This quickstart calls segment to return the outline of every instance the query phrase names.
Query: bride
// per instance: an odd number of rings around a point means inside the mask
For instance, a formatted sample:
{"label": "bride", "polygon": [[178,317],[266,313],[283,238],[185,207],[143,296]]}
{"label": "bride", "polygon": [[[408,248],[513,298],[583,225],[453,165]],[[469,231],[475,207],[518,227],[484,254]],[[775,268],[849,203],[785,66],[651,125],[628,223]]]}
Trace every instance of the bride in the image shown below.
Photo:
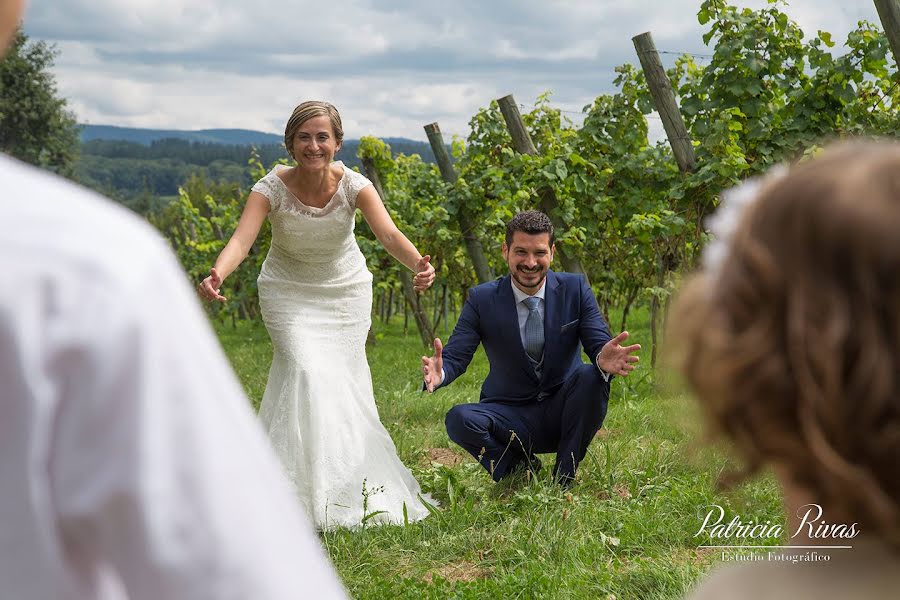
{"label": "bride", "polygon": [[372,276],[353,235],[357,207],[382,245],[397,260],[416,273],[413,284],[418,292],[430,288],[435,276],[433,266],[395,226],[370,180],[332,159],[341,146],[343,132],[339,112],[329,103],[309,100],[296,107],[285,128],[285,145],[297,166],[277,165],[253,186],[237,228],[198,290],[208,300],[226,301],[219,291],[223,282],[246,257],[267,215],[272,225],[272,243],[257,280],[261,310],[275,352],[260,410],[261,420],[308,513],[320,529],[357,526],[364,522],[400,523],[424,518],[429,512],[420,499],[420,486],[397,456],[396,449],[378,416],[364,345],[371,322]]}

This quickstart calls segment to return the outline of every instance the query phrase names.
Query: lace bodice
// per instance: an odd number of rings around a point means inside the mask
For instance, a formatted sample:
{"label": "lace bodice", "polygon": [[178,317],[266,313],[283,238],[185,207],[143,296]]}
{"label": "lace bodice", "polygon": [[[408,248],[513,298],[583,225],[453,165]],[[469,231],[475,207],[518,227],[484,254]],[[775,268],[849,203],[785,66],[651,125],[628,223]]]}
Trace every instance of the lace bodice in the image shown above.
{"label": "lace bodice", "polygon": [[278,164],[252,187],[252,191],[260,193],[270,201],[269,219],[272,225],[272,248],[299,261],[310,262],[330,261],[351,250],[356,244],[354,236],[356,200],[359,191],[372,183],[367,178],[337,161],[344,171],[335,194],[323,208],[308,206],[292,194],[277,173],[290,167]]}

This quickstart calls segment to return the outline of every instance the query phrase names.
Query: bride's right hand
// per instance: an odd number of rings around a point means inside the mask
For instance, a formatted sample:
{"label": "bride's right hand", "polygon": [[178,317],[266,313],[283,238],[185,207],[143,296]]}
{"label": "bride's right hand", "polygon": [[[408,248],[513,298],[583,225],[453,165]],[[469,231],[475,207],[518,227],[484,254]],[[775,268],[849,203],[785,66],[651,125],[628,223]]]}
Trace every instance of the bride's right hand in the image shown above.
{"label": "bride's right hand", "polygon": [[220,291],[223,279],[219,275],[214,266],[210,271],[210,275],[203,280],[198,286],[198,290],[202,297],[209,301],[217,300],[221,302],[226,301],[226,298],[220,294]]}

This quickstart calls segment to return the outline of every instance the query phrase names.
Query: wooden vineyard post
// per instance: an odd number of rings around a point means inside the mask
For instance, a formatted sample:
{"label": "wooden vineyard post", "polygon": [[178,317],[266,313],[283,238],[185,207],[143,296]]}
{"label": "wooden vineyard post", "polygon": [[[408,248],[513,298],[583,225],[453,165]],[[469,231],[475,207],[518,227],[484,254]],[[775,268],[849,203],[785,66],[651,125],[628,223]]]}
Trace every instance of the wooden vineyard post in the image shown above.
{"label": "wooden vineyard post", "polygon": [[896,63],[900,68],[900,0],[874,0],[878,14],[890,44]]}
{"label": "wooden vineyard post", "polygon": [[[483,283],[493,280],[494,276],[484,253],[483,246],[481,242],[474,233],[474,223],[465,206],[459,206],[457,213],[459,227],[469,256],[472,261],[478,282]],[[435,122],[424,126],[441,174],[444,181],[452,185],[457,180],[458,176],[450,160],[438,123]]]}
{"label": "wooden vineyard post", "polygon": [[[659,115],[680,171],[685,174],[694,171],[698,165],[690,136],[687,130],[678,105],[673,88],[660,59],[650,32],[645,32],[632,38],[640,62],[657,111]],[[651,366],[655,366],[657,355],[658,333],[661,328],[660,319],[661,301],[655,293],[651,301]],[[659,289],[664,286],[667,270],[665,266],[667,262],[662,255],[657,258],[656,285]],[[704,211],[698,206],[698,215],[702,215]]]}
{"label": "wooden vineyard post", "polygon": [[669,79],[662,65],[650,32],[647,32],[633,37],[633,42],[650,89],[654,104],[661,119],[669,142],[680,170],[684,173],[690,172],[696,169],[696,159],[691,140],[682,117]]}
{"label": "wooden vineyard post", "polygon": [[[434,329],[431,324],[418,295],[414,290],[412,273],[404,267],[400,271],[400,276],[404,297],[415,320],[424,346],[431,347],[435,338]],[[361,161],[366,172],[366,176],[371,180],[379,196],[386,202],[384,192],[377,169],[371,158],[362,158]]]}

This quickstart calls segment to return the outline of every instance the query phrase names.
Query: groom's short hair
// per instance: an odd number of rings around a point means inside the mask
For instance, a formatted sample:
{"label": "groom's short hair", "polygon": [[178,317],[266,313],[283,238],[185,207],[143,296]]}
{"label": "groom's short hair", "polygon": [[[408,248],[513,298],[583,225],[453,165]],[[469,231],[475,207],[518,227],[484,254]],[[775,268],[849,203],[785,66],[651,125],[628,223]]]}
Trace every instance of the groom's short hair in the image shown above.
{"label": "groom's short hair", "polygon": [[511,244],[514,233],[518,231],[526,233],[530,235],[537,235],[543,233],[549,233],[549,246],[553,246],[555,240],[554,235],[554,229],[549,217],[545,213],[534,210],[517,213],[506,225],[506,235],[505,239],[507,247]]}

